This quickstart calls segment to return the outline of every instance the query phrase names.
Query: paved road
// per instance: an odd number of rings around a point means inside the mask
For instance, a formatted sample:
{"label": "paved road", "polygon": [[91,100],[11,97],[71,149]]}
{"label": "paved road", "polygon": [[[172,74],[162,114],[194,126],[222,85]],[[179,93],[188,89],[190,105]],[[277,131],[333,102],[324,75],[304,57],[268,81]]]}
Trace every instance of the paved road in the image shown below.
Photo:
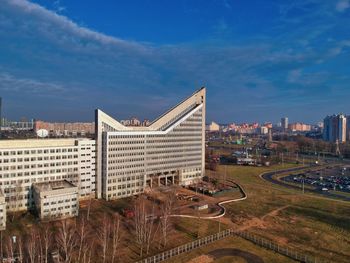
{"label": "paved road", "polygon": [[[275,184],[289,188],[294,189],[296,189],[301,190],[300,186],[291,185],[279,180],[273,178],[274,175],[280,174],[288,172],[293,172],[305,169],[307,167],[300,167],[296,168],[292,168],[284,170],[277,171],[264,173],[261,177],[266,180]],[[329,198],[333,198],[342,200],[346,201],[350,201],[350,197],[348,197],[334,193],[331,193],[327,191],[323,191],[319,189],[313,189],[315,190],[307,189],[305,187],[305,192],[309,192],[319,194],[325,196]],[[311,165],[310,168],[312,167]]]}
{"label": "paved road", "polygon": [[210,252],[209,255],[215,257],[213,258],[217,259],[228,256],[233,256],[242,258],[248,263],[264,263],[264,261],[258,256],[249,252],[243,251],[238,249],[224,248],[222,249],[218,249]]}

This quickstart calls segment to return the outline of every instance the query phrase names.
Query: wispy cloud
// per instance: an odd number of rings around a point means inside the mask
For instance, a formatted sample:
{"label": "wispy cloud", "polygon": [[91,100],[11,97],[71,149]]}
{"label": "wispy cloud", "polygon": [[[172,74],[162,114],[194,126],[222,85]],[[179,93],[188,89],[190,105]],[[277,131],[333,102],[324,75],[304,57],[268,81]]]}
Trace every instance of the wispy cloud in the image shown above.
{"label": "wispy cloud", "polygon": [[[33,17],[37,17],[44,20],[49,23],[63,30],[68,33],[72,33],[84,39],[98,41],[104,44],[110,44],[126,46],[130,48],[139,49],[143,50],[146,46],[131,41],[127,41],[106,35],[89,29],[85,27],[81,27],[67,18],[63,16],[56,13],[52,12],[37,4],[29,2],[25,0],[4,0],[8,6],[11,6],[15,8],[18,8],[29,15]],[[46,27],[43,24],[42,27]]]}
{"label": "wispy cloud", "polygon": [[350,3],[349,0],[339,0],[336,4],[336,10],[339,12],[343,12],[349,8],[350,7]]}
{"label": "wispy cloud", "polygon": [[45,96],[50,96],[60,94],[69,91],[61,85],[53,83],[40,81],[26,78],[17,78],[11,74],[5,73],[0,73],[0,91],[4,92],[8,92],[21,93]]}

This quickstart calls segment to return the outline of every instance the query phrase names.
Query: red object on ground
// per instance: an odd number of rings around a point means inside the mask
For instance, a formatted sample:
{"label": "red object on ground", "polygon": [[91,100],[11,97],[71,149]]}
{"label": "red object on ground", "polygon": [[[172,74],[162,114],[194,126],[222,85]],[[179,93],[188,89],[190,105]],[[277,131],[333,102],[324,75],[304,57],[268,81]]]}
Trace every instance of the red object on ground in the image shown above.
{"label": "red object on ground", "polygon": [[123,209],[123,215],[127,218],[133,218],[134,216],[134,211],[129,209]]}

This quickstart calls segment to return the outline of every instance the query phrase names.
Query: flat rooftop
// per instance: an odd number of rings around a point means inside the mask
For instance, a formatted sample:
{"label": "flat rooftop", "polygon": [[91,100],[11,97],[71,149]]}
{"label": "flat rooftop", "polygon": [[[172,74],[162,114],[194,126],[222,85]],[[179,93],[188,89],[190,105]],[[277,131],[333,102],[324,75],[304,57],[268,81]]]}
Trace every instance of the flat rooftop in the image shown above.
{"label": "flat rooftop", "polygon": [[37,183],[33,184],[33,185],[36,190],[40,192],[50,191],[64,189],[76,188],[77,186],[65,180],[60,180],[62,181],[48,182]]}
{"label": "flat rooftop", "polygon": [[17,149],[25,148],[29,148],[50,147],[64,147],[75,146],[75,143],[78,139],[78,141],[87,140],[92,140],[88,138],[68,138],[60,139],[62,138],[52,139],[48,139],[42,138],[40,139],[18,139],[0,140],[0,149],[12,149],[19,148]]}

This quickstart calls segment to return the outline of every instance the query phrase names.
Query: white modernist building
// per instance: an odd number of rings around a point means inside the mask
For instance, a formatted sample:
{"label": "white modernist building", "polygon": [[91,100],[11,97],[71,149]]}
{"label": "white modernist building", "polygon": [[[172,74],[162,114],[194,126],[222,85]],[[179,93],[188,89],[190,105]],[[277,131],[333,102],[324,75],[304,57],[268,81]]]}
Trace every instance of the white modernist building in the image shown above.
{"label": "white modernist building", "polygon": [[199,180],[204,176],[205,166],[205,121],[206,89],[202,88],[170,110],[145,127],[126,127],[97,108],[95,115],[97,152],[96,181],[97,198],[103,198],[107,200],[125,197],[141,193],[147,187],[151,187],[155,184],[165,184],[174,183],[182,185],[190,184]]}
{"label": "white modernist building", "polygon": [[33,195],[33,185],[37,183],[61,181],[66,180],[77,186],[79,190],[79,198],[86,198],[90,196],[95,196],[95,165],[96,149],[95,140],[83,139],[39,139],[17,140],[0,140],[0,189],[4,195],[8,211],[16,211],[29,209],[35,207]]}

